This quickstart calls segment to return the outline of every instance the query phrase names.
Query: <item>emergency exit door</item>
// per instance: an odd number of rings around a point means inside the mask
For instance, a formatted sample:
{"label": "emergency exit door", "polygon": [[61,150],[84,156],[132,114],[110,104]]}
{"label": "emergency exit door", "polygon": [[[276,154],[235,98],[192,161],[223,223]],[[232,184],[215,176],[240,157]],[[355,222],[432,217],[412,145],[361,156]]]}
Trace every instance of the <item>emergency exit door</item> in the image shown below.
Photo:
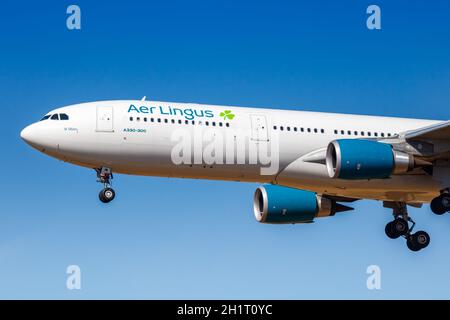
{"label": "emergency exit door", "polygon": [[113,107],[111,106],[98,106],[97,109],[97,114],[96,131],[99,132],[113,132]]}

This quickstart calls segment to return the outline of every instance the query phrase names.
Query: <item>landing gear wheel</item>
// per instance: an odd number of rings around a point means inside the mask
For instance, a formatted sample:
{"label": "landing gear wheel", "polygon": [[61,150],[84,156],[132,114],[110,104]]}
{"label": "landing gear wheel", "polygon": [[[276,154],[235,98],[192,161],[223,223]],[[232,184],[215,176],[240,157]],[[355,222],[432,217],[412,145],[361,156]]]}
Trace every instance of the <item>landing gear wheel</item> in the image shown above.
{"label": "landing gear wheel", "polygon": [[408,248],[412,251],[416,252],[420,250],[421,249],[417,243],[416,244],[414,240],[411,235],[410,237],[407,238],[407,242],[406,243]]}
{"label": "landing gear wheel", "polygon": [[407,237],[407,245],[410,250],[414,251],[418,251],[425,248],[429,245],[430,241],[430,236],[424,231],[419,231]]}
{"label": "landing gear wheel", "polygon": [[409,229],[407,221],[402,218],[398,218],[393,221],[393,227],[396,233],[400,236],[405,235],[407,234]]}
{"label": "landing gear wheel", "polygon": [[400,235],[395,232],[394,225],[394,221],[390,221],[392,222],[387,223],[385,228],[385,232],[388,237],[392,239],[397,239]]}
{"label": "landing gear wheel", "polygon": [[388,237],[392,239],[396,239],[402,236],[407,234],[409,230],[407,221],[401,218],[398,218],[388,223],[385,228],[385,232]]}
{"label": "landing gear wheel", "polygon": [[111,188],[108,187],[100,191],[99,196],[100,201],[104,203],[108,203],[112,201],[115,197],[115,191]]}
{"label": "landing gear wheel", "polygon": [[441,215],[449,211],[450,211],[450,194],[446,193],[445,193],[433,199],[430,205],[431,209],[435,214],[440,215]]}
{"label": "landing gear wheel", "polygon": [[428,233],[424,231],[418,231],[412,235],[413,238],[415,243],[422,249],[426,248],[429,245],[430,241],[430,237]]}
{"label": "landing gear wheel", "polygon": [[450,194],[449,194],[445,193],[447,194],[442,194],[441,197],[441,201],[443,205],[447,211],[448,213],[450,210]]}

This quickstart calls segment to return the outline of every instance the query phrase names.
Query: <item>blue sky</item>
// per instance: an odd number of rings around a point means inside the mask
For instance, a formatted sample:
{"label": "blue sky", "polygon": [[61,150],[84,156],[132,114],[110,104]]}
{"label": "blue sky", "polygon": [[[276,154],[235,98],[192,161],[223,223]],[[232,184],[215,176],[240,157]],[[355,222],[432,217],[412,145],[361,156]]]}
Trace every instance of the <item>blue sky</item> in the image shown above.
{"label": "blue sky", "polygon": [[[450,250],[450,217],[434,216],[427,206],[410,211],[419,228],[431,233],[431,246],[418,253],[411,253],[402,240],[389,240],[384,234],[384,226],[390,219],[390,212],[375,201],[362,201],[356,204],[356,210],[308,225],[276,226],[258,224],[253,217],[251,201],[256,184],[140,177],[117,175],[113,184],[119,196],[107,207],[98,202],[97,194],[100,188],[92,171],[56,161],[31,149],[19,139],[20,130],[53,108],[79,102],[109,99],[138,99],[145,95],[152,100],[189,102],[439,119],[449,119],[450,83],[450,4],[445,1],[255,1],[73,1],[31,1],[27,3],[7,0],[2,2],[0,13],[0,108],[3,120],[0,129],[2,179],[0,185],[0,298],[207,298],[298,299],[321,298],[450,298]],[[382,9],[382,31],[370,31],[365,27],[366,7],[377,3]],[[78,264],[82,271],[82,290],[68,291],[65,286],[66,266]],[[66,27],[66,8],[71,4],[79,4],[82,16],[81,31],[69,31]],[[381,291],[366,289],[366,267],[372,264],[379,265],[382,272]]]}

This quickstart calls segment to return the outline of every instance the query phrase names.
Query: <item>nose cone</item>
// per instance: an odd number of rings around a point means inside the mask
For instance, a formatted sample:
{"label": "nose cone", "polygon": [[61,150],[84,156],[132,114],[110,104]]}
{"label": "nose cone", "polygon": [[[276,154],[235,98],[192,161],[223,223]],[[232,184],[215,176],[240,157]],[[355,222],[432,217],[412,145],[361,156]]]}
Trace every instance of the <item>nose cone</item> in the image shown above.
{"label": "nose cone", "polygon": [[33,132],[32,125],[30,125],[26,127],[21,131],[20,136],[25,142],[31,145],[33,141]]}
{"label": "nose cone", "polygon": [[55,140],[54,133],[53,133],[42,125],[42,124],[38,122],[30,125],[26,127],[21,131],[20,136],[25,142],[34,148],[42,152],[52,151],[57,149],[57,143],[53,140]]}

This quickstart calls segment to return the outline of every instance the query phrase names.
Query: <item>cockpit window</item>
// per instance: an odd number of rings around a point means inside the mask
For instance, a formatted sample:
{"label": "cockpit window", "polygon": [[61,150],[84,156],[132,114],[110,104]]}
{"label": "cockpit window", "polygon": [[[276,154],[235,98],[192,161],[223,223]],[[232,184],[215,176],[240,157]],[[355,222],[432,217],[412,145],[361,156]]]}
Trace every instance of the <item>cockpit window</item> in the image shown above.
{"label": "cockpit window", "polygon": [[61,114],[56,114],[50,115],[52,114],[46,115],[39,121],[43,121],[46,120],[50,118],[52,120],[69,120],[69,116],[67,114],[63,113]]}

